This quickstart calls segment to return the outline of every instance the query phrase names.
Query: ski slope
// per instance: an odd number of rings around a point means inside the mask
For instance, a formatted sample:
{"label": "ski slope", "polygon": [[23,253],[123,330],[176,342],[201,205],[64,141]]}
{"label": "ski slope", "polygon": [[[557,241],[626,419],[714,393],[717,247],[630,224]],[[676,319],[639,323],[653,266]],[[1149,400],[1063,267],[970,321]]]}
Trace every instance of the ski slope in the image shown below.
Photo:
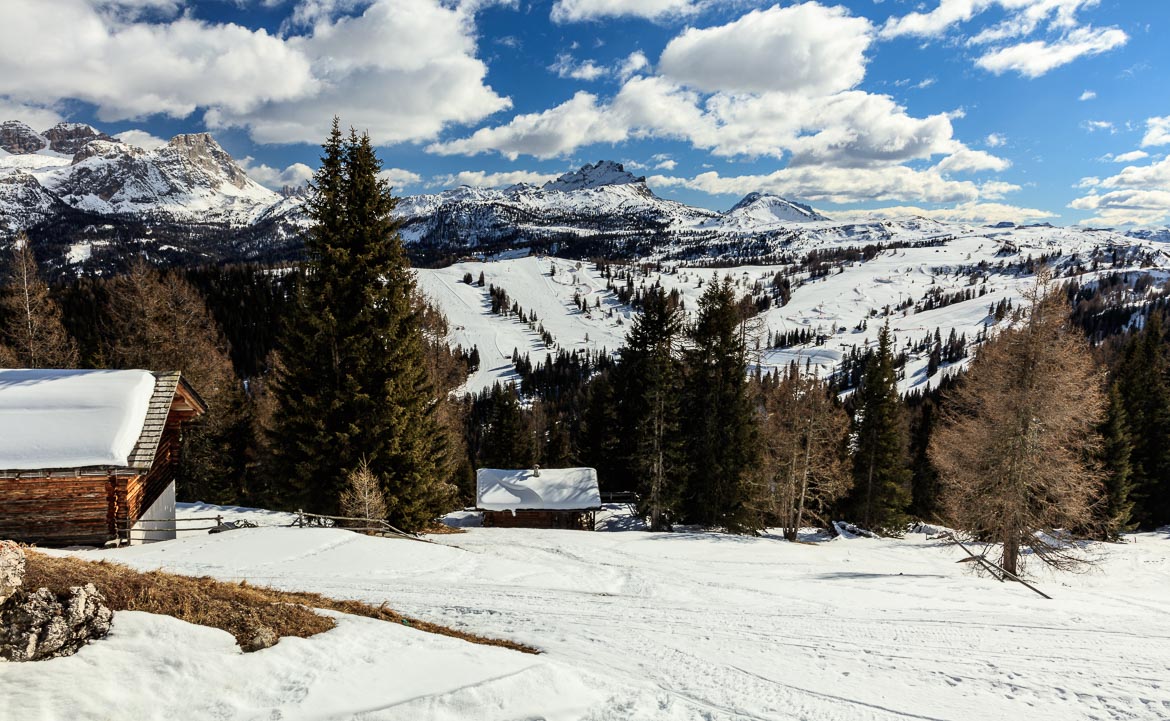
{"label": "ski slope", "polygon": [[[1166,719],[1170,710],[1170,534],[1139,534],[1123,545],[1093,545],[1087,552],[1101,564],[1087,574],[1054,576],[1038,568],[1033,580],[1055,598],[1047,601],[1020,586],[972,576],[958,549],[913,533],[904,540],[804,538],[812,543],[701,533],[596,532],[471,528],[467,534],[433,537],[435,545],[367,537],[342,530],[263,527],[83,555],[134,565],[386,603],[407,614],[492,636],[515,639],[543,649],[539,657],[477,646],[365,619],[342,617],[338,628],[310,639],[287,639],[257,654],[241,655],[226,634],[147,614],[117,613],[111,638],[83,648],[74,658],[0,667],[0,716],[29,721],[62,719],[249,719],[707,721],[782,719],[905,721]],[[628,517],[607,518],[609,529],[637,526]]]}
{"label": "ski slope", "polygon": [[[1133,266],[1085,272],[1077,279],[1086,284],[1103,272],[1146,271],[1164,280],[1170,267],[1170,257],[1162,244],[1109,233],[1042,226],[1008,229],[949,226],[944,246],[888,249],[869,261],[852,263],[821,279],[803,279],[787,305],[767,310],[750,323],[752,362],[768,370],[796,361],[823,375],[832,372],[851,348],[874,345],[882,325],[887,319],[899,345],[918,341],[937,330],[945,341],[952,330],[972,340],[983,329],[994,332],[988,307],[1008,297],[1017,308],[1035,279],[1013,272],[997,272],[996,266],[1056,253],[1058,268],[1067,267],[1075,257],[1086,263],[1095,251],[1138,249],[1151,251],[1156,262],[1150,267]],[[481,365],[464,386],[470,392],[517,379],[511,359],[514,352],[529,354],[534,364],[556,349],[615,352],[622,344],[636,313],[606,289],[607,281],[592,263],[533,256],[486,262],[461,262],[446,268],[418,270],[419,286],[449,318],[451,344],[480,349]],[[681,293],[688,312],[693,312],[703,291],[714,280],[730,274],[742,296],[758,285],[768,288],[780,265],[710,269],[668,264],[661,270],[640,274],[635,284],[645,288],[658,284]],[[489,285],[501,287],[528,312],[533,310],[556,341],[547,349],[534,328],[512,316],[492,315],[488,290]],[[835,224],[813,222],[797,248],[802,254],[816,248],[859,247],[862,243]],[[950,293],[971,288],[978,297],[920,313],[910,309],[885,314],[905,301],[918,302],[935,288]],[[946,366],[929,379],[926,375],[927,356],[912,357],[900,385],[902,391],[937,384],[943,375],[959,368]],[[827,337],[823,345],[809,344],[786,349],[767,349],[770,334],[805,329]],[[941,226],[935,223],[920,231],[898,231],[890,240],[919,241],[938,236]],[[461,282],[467,272],[476,280],[482,271],[486,280],[483,288]],[[588,302],[590,310],[582,313],[572,302],[576,292]],[[972,269],[985,268],[972,285]]]}

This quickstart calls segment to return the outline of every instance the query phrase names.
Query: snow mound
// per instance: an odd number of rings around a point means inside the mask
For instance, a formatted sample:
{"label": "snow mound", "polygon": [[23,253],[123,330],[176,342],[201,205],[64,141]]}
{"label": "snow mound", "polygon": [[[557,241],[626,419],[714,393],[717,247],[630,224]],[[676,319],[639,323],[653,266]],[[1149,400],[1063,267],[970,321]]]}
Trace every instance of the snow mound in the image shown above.
{"label": "snow mound", "polygon": [[155,382],[152,373],[139,370],[0,370],[0,470],[24,470],[104,466],[125,467],[142,431]]}
{"label": "snow mound", "polygon": [[[590,706],[602,700],[598,691],[587,687],[580,674],[547,659],[430,634],[399,625],[339,614],[337,628],[307,639],[287,638],[263,652],[243,654],[228,633],[161,616],[138,612],[118,612],[109,638],[85,647],[75,656],[42,663],[8,664],[0,690],[4,718],[37,719],[107,719],[116,707],[120,718],[135,719],[349,719],[489,719],[507,703],[528,713],[507,718],[535,718],[543,711],[560,709],[560,714],[541,718],[580,718]],[[126,694],[127,683],[132,683],[136,693]]]}

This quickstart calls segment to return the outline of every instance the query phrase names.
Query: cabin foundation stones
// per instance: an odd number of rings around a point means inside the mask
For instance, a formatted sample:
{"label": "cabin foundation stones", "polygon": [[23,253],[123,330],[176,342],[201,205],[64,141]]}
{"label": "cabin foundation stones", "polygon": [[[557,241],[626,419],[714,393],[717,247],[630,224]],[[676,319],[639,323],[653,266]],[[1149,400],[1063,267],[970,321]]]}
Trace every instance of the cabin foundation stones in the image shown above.
{"label": "cabin foundation stones", "polygon": [[0,542],[0,661],[36,661],[71,655],[91,640],[104,637],[109,632],[113,614],[101,593],[91,584],[71,588],[67,594],[57,595],[45,587],[30,591],[22,587],[25,571],[25,555],[18,545],[11,542]]}

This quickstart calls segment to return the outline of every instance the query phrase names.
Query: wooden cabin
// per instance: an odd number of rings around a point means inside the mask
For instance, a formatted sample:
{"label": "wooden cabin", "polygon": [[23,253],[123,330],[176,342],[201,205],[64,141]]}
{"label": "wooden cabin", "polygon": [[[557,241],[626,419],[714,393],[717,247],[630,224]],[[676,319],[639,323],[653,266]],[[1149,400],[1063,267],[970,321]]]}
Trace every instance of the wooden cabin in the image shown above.
{"label": "wooden cabin", "polygon": [[601,503],[596,470],[591,468],[535,469],[528,470],[481,469],[477,470],[477,510],[483,511],[483,526],[488,527],[513,527],[594,530],[595,512],[601,508]]}
{"label": "wooden cabin", "polygon": [[181,440],[185,425],[208,410],[197,393],[178,372],[156,373],[139,370],[0,370],[0,538],[49,546],[94,545],[161,540],[175,537],[175,481],[181,460]]}

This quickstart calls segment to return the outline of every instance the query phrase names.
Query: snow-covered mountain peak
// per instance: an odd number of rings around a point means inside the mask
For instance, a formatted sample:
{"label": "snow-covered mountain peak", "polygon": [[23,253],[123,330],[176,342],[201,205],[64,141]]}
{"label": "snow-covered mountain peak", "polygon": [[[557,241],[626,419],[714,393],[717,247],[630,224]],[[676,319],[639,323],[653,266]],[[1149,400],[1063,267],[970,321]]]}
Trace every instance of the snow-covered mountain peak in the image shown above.
{"label": "snow-covered mountain peak", "polygon": [[100,158],[111,160],[124,156],[135,157],[142,157],[147,152],[140,148],[111,140],[91,140],[80,147],[74,154],[71,165],[76,165],[82,163],[91,158]]}
{"label": "snow-covered mountain peak", "polygon": [[723,215],[725,219],[736,225],[750,225],[755,226],[782,223],[820,221],[830,220],[809,206],[791,201],[774,194],[758,192],[748,194]]}
{"label": "snow-covered mountain peak", "polygon": [[622,164],[607,160],[603,160],[593,164],[588,164],[577,170],[566,173],[555,180],[546,182],[542,188],[547,191],[569,192],[579,190],[597,188],[607,186],[645,183],[645,177],[635,176],[624,169]]}

